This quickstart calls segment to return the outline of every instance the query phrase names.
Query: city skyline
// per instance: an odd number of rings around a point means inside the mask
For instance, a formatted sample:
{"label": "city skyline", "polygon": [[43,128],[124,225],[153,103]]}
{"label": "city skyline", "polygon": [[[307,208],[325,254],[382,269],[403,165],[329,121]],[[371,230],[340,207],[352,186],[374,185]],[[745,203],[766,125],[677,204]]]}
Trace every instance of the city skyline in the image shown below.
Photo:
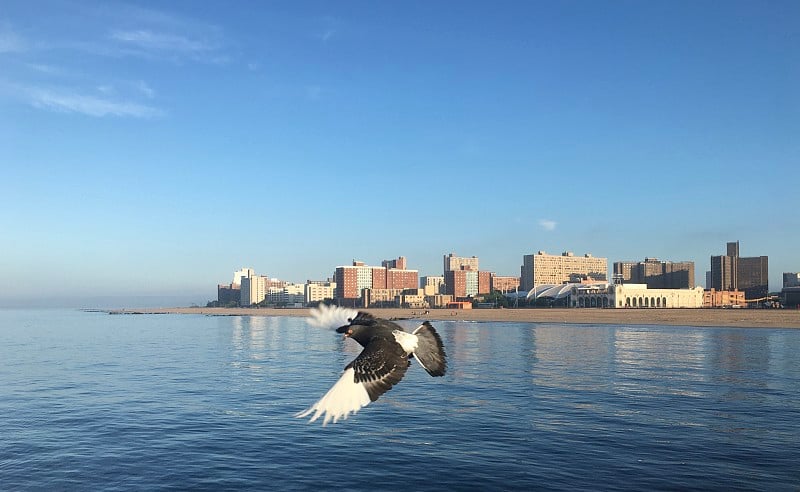
{"label": "city skyline", "polygon": [[5,1],[0,16],[0,217],[0,306],[45,299],[154,296],[162,299],[189,296],[200,302],[215,298],[214,286],[243,265],[274,277],[297,282],[331,276],[334,267],[358,259],[371,264],[403,254],[421,276],[439,273],[444,253],[480,257],[482,270],[517,277],[523,256],[538,251],[588,253],[613,261],[640,261],[647,257],[695,263],[696,284],[704,284],[711,256],[724,254],[726,241],[741,241],[743,257],[768,255],[770,291],[780,290],[782,273],[799,271],[800,214],[794,213],[800,167],[797,137],[800,132],[800,70],[795,55],[800,32],[799,2],[508,2],[498,6],[480,2],[413,2],[397,4],[306,2],[242,4],[175,2],[44,2]]}

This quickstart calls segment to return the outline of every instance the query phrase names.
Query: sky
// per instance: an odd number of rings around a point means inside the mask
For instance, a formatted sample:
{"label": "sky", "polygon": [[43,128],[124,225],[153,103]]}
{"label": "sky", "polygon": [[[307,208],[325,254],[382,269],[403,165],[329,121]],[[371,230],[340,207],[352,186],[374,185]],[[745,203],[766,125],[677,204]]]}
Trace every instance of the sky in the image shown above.
{"label": "sky", "polygon": [[782,272],[800,272],[800,1],[408,1],[217,1],[120,2],[0,0],[0,306],[62,299],[177,298],[205,304],[241,267],[295,283],[330,277],[335,267],[359,260],[373,265],[402,255],[422,275],[441,275],[443,255],[479,256],[481,269],[518,276],[523,255],[538,251],[588,253],[615,261],[657,259],[696,262],[696,282],[703,286],[712,255],[725,254],[725,242],[739,240],[741,256],[769,256],[770,289],[780,290]]}

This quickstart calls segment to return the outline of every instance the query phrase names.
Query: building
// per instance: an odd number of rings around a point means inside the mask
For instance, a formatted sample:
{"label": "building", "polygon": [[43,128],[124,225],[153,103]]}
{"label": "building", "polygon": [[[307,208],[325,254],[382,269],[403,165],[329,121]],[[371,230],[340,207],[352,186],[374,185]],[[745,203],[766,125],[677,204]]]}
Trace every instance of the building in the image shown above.
{"label": "building", "polygon": [[737,288],[744,291],[747,299],[750,300],[764,299],[769,295],[768,274],[768,256],[760,256],[758,257],[739,257],[737,269]]}
{"label": "building", "polygon": [[507,293],[519,290],[520,284],[520,278],[511,276],[500,276],[492,274],[490,276],[490,291],[498,291],[502,293]]}
{"label": "building", "polygon": [[239,306],[241,297],[240,284],[218,284],[218,306],[222,307],[231,306]]}
{"label": "building", "polygon": [[406,269],[406,258],[401,256],[396,260],[384,260],[381,267],[367,265],[363,262],[354,260],[352,265],[335,267],[334,280],[336,285],[335,296],[339,305],[344,306],[361,307],[365,306],[362,294],[365,289],[396,289],[419,288],[418,271]]}
{"label": "building", "polygon": [[444,265],[443,271],[445,275],[447,271],[470,270],[479,271],[479,261],[478,257],[474,256],[468,258],[455,256],[454,252],[444,256],[443,267]]}
{"label": "building", "polygon": [[283,286],[269,286],[267,293],[266,300],[269,305],[279,306],[300,307],[304,304],[305,298],[305,285],[285,282]]}
{"label": "building", "polygon": [[229,284],[218,284],[218,297],[217,302],[219,306],[241,305],[241,288],[242,280],[255,275],[253,268],[242,268],[234,273],[232,282]]}
{"label": "building", "polygon": [[767,297],[769,291],[768,282],[768,256],[750,257],[739,257],[739,241],[727,242],[727,255],[711,256],[711,284],[707,287],[720,291],[730,291],[739,290],[744,291],[747,300],[754,300]]}
{"label": "building", "polygon": [[445,280],[444,276],[425,276],[420,278],[420,287],[424,290],[426,295],[430,296],[434,295],[443,294],[445,291]]}
{"label": "building", "polygon": [[590,254],[579,257],[570,252],[565,252],[560,255],[548,255],[544,251],[540,251],[535,254],[529,255],[524,255],[521,270],[521,290],[529,291],[539,284],[557,284],[566,283],[579,278],[588,279],[596,281],[607,281],[608,273],[608,265],[607,258],[594,257]]}
{"label": "building", "polygon": [[569,291],[571,307],[636,308],[699,308],[703,307],[704,290],[701,286],[690,289],[649,289],[646,284],[606,284],[593,284],[575,285]]}
{"label": "building", "polygon": [[784,272],[783,275],[782,288],[792,287],[800,287],[800,273],[791,272]]}
{"label": "building", "polygon": [[255,271],[251,268],[242,268],[234,273],[232,284],[237,285],[241,285],[243,278],[249,278],[255,275]]}
{"label": "building", "polygon": [[800,309],[800,286],[796,286],[794,287],[783,287],[781,294],[783,303],[785,307]]}
{"label": "building", "polygon": [[437,294],[433,295],[426,295],[425,298],[430,308],[443,308],[453,301],[453,297],[449,295],[441,294]]}
{"label": "building", "polygon": [[445,294],[453,296],[456,299],[461,299],[471,297],[482,294],[487,294],[491,292],[491,272],[472,270],[452,270],[445,272]]}
{"label": "building", "polygon": [[614,278],[619,280],[623,283],[647,284],[650,289],[679,289],[695,287],[695,266],[693,261],[672,262],[668,261],[661,261],[656,258],[645,258],[644,262],[614,262],[613,267]]}
{"label": "building", "polygon": [[453,252],[443,257],[444,294],[450,295],[455,299],[462,299],[475,296],[481,294],[487,294],[491,292],[491,272],[483,272],[479,270],[479,258],[475,256],[469,257],[457,257]]}
{"label": "building", "polygon": [[396,259],[390,260],[382,260],[381,266],[388,269],[393,269],[406,270],[407,266],[407,261],[405,257],[401,256]]}
{"label": "building", "polygon": [[426,308],[430,307],[425,295],[423,289],[405,289],[398,298],[398,307],[415,309]]}
{"label": "building", "polygon": [[323,281],[314,281],[308,280],[304,286],[304,303],[307,305],[313,305],[328,300],[333,300],[335,297],[335,293],[336,283],[329,280]]}
{"label": "building", "polygon": [[249,277],[242,277],[241,282],[240,305],[243,307],[247,307],[253,305],[258,304],[266,299],[269,286],[269,279],[267,276],[259,275],[253,275]]}
{"label": "building", "polygon": [[703,298],[703,307],[708,308],[719,308],[746,307],[745,294],[741,291],[717,291],[714,289],[709,289],[704,291]]}
{"label": "building", "polygon": [[363,307],[399,307],[399,298],[403,293],[405,289],[379,288],[370,288],[368,289],[364,289],[361,296]]}

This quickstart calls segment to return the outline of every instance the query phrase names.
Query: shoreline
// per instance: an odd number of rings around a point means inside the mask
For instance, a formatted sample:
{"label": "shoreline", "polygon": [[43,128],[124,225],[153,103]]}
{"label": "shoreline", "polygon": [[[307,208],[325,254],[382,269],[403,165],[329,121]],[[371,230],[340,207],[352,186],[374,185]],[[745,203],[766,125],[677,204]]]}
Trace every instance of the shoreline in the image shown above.
{"label": "shoreline", "polygon": [[[800,310],[792,309],[602,309],[594,308],[567,308],[475,309],[467,310],[382,308],[378,309],[361,309],[378,317],[389,319],[412,319],[436,321],[514,322],[533,323],[640,325],[652,325],[704,327],[781,328],[800,329]],[[124,309],[96,310],[110,314],[195,314],[209,316],[283,316],[306,317],[310,315],[308,308],[229,308],[173,307],[166,308]]]}

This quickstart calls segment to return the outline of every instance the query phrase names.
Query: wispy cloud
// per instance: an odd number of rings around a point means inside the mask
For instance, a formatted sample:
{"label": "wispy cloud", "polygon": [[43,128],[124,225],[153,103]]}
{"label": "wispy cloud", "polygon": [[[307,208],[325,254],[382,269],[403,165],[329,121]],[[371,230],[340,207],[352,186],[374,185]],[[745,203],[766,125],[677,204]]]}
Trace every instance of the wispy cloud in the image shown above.
{"label": "wispy cloud", "polygon": [[71,113],[77,113],[95,117],[103,117],[107,116],[141,118],[154,118],[163,116],[164,112],[157,108],[128,101],[122,101],[76,93],[55,91],[47,89],[33,88],[25,91],[28,96],[30,104],[39,109]]}
{"label": "wispy cloud", "polygon": [[13,31],[9,25],[5,24],[0,24],[0,53],[4,53],[23,52],[28,50],[28,43],[20,36]]}
{"label": "wispy cloud", "polygon": [[540,219],[538,222],[540,226],[541,227],[545,230],[548,231],[554,231],[557,225],[557,222],[552,220],[546,219]]}
{"label": "wispy cloud", "polygon": [[133,56],[149,59],[157,59],[177,61],[188,60],[195,62],[219,64],[227,63],[230,59],[222,50],[220,42],[216,41],[212,35],[202,36],[194,36],[190,34],[176,33],[154,29],[145,28],[133,30],[112,30],[107,38],[113,43],[105,48],[107,53],[112,55]]}
{"label": "wispy cloud", "polygon": [[327,43],[336,33],[337,32],[333,29],[328,29],[320,35],[323,42],[323,43]]}
{"label": "wispy cloud", "polygon": [[337,36],[341,28],[342,22],[337,18],[329,16],[324,16],[315,20],[315,28],[316,32],[315,36],[321,40],[323,44],[327,44],[332,39]]}
{"label": "wispy cloud", "polygon": [[111,39],[132,45],[145,50],[151,50],[167,52],[188,53],[197,53],[210,51],[214,48],[208,45],[203,42],[178,35],[172,34],[158,33],[147,30],[137,30],[133,31],[113,31],[110,35]]}
{"label": "wispy cloud", "polygon": [[148,98],[151,99],[155,97],[155,92],[146,82],[142,81],[137,81],[136,86],[137,90]]}
{"label": "wispy cloud", "polygon": [[61,75],[65,73],[63,70],[55,66],[51,65],[36,63],[29,63],[25,65],[30,69],[43,74],[54,75]]}

